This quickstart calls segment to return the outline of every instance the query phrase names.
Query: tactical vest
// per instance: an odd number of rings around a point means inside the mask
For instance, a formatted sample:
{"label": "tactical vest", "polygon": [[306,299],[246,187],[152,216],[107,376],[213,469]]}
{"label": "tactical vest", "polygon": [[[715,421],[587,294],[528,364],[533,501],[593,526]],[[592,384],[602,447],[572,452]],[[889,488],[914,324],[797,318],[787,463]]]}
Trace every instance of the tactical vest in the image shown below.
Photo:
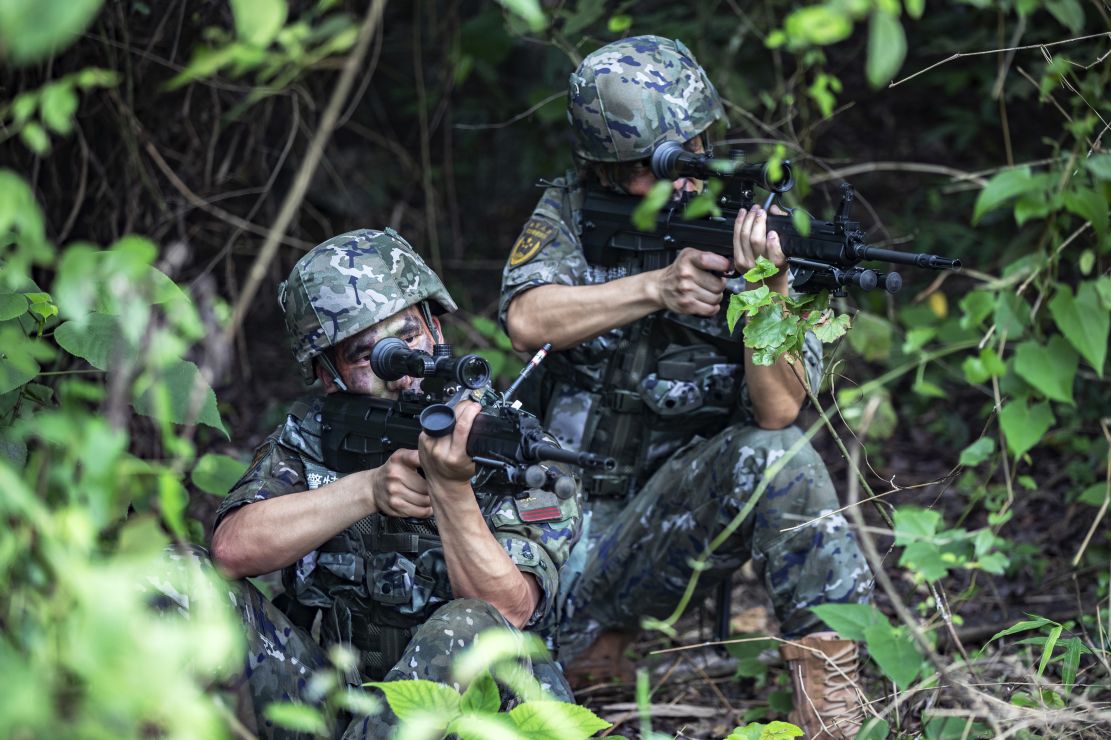
{"label": "tactical vest", "polygon": [[[671,454],[696,436],[708,437],[738,421],[751,417],[743,387],[743,345],[727,329],[724,309],[712,318],[685,316],[666,311],[658,312],[550,357],[537,384],[539,408],[545,409],[545,425],[563,446],[612,456],[620,462],[615,471],[583,471],[583,490],[589,496],[631,496]],[[582,233],[583,189],[574,173],[549,185],[561,192],[560,212],[544,214],[561,220],[579,237]],[[606,282],[639,272],[643,267],[631,262],[606,267],[589,262],[585,284]]]}
{"label": "tactical vest", "polygon": [[[284,607],[296,623],[308,629],[319,612],[321,644],[349,643],[360,651],[359,674],[372,680],[380,679],[397,662],[415,630],[440,606],[453,598],[440,537],[433,520],[408,520],[374,514],[359,521],[283,571],[283,583],[290,600]],[[337,473],[321,465],[321,399],[296,402],[279,437],[279,444],[295,450],[303,465],[310,491],[338,479]]]}

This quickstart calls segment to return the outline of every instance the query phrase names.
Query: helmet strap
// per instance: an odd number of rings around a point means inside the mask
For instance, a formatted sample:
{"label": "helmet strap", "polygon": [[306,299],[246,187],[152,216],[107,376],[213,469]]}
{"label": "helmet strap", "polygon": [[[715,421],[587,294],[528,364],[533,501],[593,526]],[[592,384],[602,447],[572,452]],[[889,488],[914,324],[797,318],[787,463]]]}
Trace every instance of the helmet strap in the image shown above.
{"label": "helmet strap", "polygon": [[340,391],[345,392],[349,390],[331,359],[326,352],[318,355],[318,359],[323,366],[326,372],[332,376],[333,382]]}
{"label": "helmet strap", "polygon": [[430,334],[434,340],[434,344],[442,344],[442,338],[436,329],[433,320],[433,316],[428,301],[420,301],[418,305],[418,310],[428,329]]}

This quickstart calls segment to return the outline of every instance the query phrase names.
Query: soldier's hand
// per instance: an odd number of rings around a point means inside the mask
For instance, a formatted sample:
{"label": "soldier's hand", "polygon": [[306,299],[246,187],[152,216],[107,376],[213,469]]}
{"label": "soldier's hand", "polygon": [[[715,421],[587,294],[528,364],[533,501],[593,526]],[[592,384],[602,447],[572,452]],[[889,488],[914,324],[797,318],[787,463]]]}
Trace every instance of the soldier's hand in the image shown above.
{"label": "soldier's hand", "polygon": [[475,471],[474,462],[467,453],[466,447],[472,424],[481,409],[480,404],[467,400],[459,402],[455,407],[455,426],[451,434],[436,438],[431,437],[424,433],[420,435],[418,447],[421,465],[429,481],[435,482],[454,483],[469,482]]}
{"label": "soldier's hand", "polygon": [[384,465],[372,471],[373,497],[378,513],[398,517],[430,518],[433,513],[427,482],[419,470],[421,463],[418,450],[400,449],[394,452]]}
{"label": "soldier's hand", "polygon": [[[785,291],[787,283],[786,259],[781,246],[779,235],[774,231],[767,231],[767,212],[758,203],[750,209],[739,209],[734,225],[733,243],[735,268],[738,272],[743,273],[755,266],[757,259],[762,256],[780,268],[780,272],[766,280],[770,287],[781,292]],[[784,211],[774,204],[770,211],[775,215],[787,215]]]}
{"label": "soldier's hand", "polygon": [[684,248],[679,253],[675,261],[659,271],[658,284],[659,297],[665,308],[674,312],[687,315],[714,316],[719,310],[727,280],[714,272],[726,272],[732,269],[728,259],[723,256],[690,248]]}

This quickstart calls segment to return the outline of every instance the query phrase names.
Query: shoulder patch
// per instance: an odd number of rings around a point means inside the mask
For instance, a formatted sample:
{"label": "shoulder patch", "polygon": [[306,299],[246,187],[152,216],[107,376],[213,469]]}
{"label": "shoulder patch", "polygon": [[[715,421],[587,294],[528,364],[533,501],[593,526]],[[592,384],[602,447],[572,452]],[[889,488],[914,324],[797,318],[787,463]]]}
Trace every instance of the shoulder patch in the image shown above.
{"label": "shoulder patch", "polygon": [[547,220],[533,216],[525,225],[510,254],[509,263],[511,267],[516,267],[532,259],[540,250],[554,239],[557,229],[556,225]]}
{"label": "shoulder patch", "polygon": [[524,522],[541,522],[562,520],[563,514],[560,505],[561,501],[554,493],[540,489],[531,489],[526,498],[518,498],[514,500],[520,519]]}

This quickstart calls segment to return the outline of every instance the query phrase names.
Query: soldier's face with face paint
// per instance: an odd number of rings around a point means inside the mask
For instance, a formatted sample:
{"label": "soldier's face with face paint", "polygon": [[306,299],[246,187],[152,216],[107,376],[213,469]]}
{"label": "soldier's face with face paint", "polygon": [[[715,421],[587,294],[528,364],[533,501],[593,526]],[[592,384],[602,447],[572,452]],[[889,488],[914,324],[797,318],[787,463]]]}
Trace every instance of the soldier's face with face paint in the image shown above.
{"label": "soldier's face with face paint", "polygon": [[[434,341],[416,306],[411,306],[339,343],[334,349],[334,363],[350,392],[370,395],[387,399],[396,399],[402,390],[419,387],[420,379],[406,376],[394,381],[385,381],[373,374],[370,358],[374,345],[382,339],[390,337],[401,338],[410,348],[432,353]],[[329,394],[338,389],[318,362],[317,372]],[[440,331],[439,319],[433,318],[436,331]]]}

